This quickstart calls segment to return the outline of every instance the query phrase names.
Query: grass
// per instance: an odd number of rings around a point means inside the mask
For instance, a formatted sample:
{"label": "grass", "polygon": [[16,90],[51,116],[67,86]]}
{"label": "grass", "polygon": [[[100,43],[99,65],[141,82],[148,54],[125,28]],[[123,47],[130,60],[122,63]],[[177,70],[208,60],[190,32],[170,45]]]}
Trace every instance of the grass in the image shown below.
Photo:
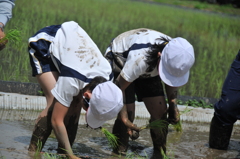
{"label": "grass", "polygon": [[[31,77],[31,69],[27,49],[27,44],[28,38],[41,28],[50,25],[60,24],[66,21],[76,21],[87,32],[103,53],[113,38],[122,32],[137,28],[150,28],[164,33],[172,37],[176,37],[180,36],[187,39],[194,47],[196,60],[194,65],[191,70],[189,82],[178,91],[180,95],[203,97],[219,98],[222,86],[231,64],[239,49],[240,33],[239,27],[240,21],[239,17],[224,16],[217,14],[211,14],[207,12],[202,12],[163,5],[157,5],[149,3],[145,3],[136,1],[120,0],[74,0],[70,3],[66,0],[59,1],[55,0],[44,0],[40,2],[36,2],[29,0],[16,1],[16,6],[13,11],[13,17],[7,25],[5,30],[6,32],[12,28],[18,28],[21,32],[22,45],[18,47],[8,46],[0,53],[0,72],[1,76],[0,80],[27,82],[36,82],[35,78]],[[178,1],[183,3],[184,1]]]}
{"label": "grass", "polygon": [[240,16],[240,9],[238,8],[234,8],[233,5],[229,4],[224,5],[208,3],[207,4],[206,0],[205,1],[201,0],[167,0],[153,0],[151,1],[167,4],[179,6],[188,8],[197,9],[210,12],[219,13],[228,14],[236,16]]}

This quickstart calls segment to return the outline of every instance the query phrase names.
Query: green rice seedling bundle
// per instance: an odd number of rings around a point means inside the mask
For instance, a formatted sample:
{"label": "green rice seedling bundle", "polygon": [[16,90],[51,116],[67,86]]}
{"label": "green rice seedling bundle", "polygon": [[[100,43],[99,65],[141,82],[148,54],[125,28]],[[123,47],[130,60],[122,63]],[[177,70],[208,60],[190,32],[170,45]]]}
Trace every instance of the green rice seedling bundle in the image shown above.
{"label": "green rice seedling bundle", "polygon": [[[175,131],[176,130],[178,132],[182,132],[182,125],[180,119],[176,124],[172,125]],[[188,109],[187,107],[182,111],[180,112],[179,116],[181,116],[181,115],[189,112],[193,109]]]}
{"label": "green rice seedling bundle", "polygon": [[0,44],[5,44],[5,46],[8,42],[18,45],[21,41],[21,36],[20,38],[21,32],[19,30],[15,29],[10,29],[12,30],[7,31],[4,38],[0,39]]}
{"label": "green rice seedling bundle", "polygon": [[176,130],[178,132],[182,132],[182,126],[181,121],[179,121],[174,125],[172,125],[175,131]]}
{"label": "green rice seedling bundle", "polygon": [[113,134],[108,131],[107,129],[102,127],[101,130],[102,133],[104,134],[108,141],[110,146],[112,147],[110,148],[116,149],[118,146],[118,141],[117,143],[118,138]]}
{"label": "green rice seedling bundle", "polygon": [[146,125],[141,127],[140,130],[140,131],[146,129],[159,129],[159,131],[163,134],[164,134],[166,129],[167,129],[168,122],[165,120],[159,119],[157,120],[156,120]]}
{"label": "green rice seedling bundle", "polygon": [[[157,129],[162,130],[166,129],[168,124],[169,124],[168,121],[160,119],[159,119],[157,120],[156,120],[146,125],[141,127],[141,130],[146,129]],[[181,121],[177,122],[176,124],[172,125],[174,129],[178,132],[182,132],[182,126]],[[190,112],[192,109],[185,108],[182,112],[180,112],[179,116],[186,113]]]}

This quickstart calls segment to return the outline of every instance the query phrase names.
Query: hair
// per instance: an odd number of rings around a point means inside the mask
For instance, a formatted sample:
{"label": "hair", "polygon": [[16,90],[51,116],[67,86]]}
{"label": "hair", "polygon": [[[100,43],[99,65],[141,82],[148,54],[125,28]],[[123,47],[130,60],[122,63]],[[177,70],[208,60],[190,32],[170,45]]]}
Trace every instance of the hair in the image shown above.
{"label": "hair", "polygon": [[158,43],[156,42],[155,44],[151,45],[150,49],[147,53],[145,62],[148,64],[148,69],[147,67],[146,72],[150,72],[154,70],[154,69],[157,65],[160,57],[158,57],[158,52],[162,52],[165,47],[170,40],[170,39],[163,37],[159,37],[161,38],[157,38],[156,41],[159,40],[163,41],[162,43]]}
{"label": "hair", "polygon": [[100,76],[97,76],[93,78],[90,83],[83,88],[83,92],[88,91],[86,90],[90,90],[92,92],[97,85],[99,84],[107,81],[104,77]]}

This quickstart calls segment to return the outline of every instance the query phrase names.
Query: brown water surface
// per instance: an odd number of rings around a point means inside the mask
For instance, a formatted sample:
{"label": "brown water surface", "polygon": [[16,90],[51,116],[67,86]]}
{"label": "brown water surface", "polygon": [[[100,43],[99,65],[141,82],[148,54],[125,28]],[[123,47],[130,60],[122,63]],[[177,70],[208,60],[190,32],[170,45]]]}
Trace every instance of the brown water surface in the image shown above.
{"label": "brown water surface", "polygon": [[[182,124],[183,130],[182,134],[177,132],[171,127],[169,129],[167,148],[168,155],[170,158],[191,159],[213,159],[240,158],[240,126],[234,126],[234,128],[229,147],[227,151],[211,149],[208,146],[209,123],[195,123],[183,122]],[[34,153],[29,153],[27,150],[34,124],[34,120],[37,116],[39,112],[33,111],[5,110],[0,108],[0,158],[13,159],[28,159],[33,158]],[[76,139],[73,148],[74,153],[78,156],[88,157],[94,159],[105,158],[112,159],[125,158],[134,153],[139,155],[131,158],[139,158],[139,156],[151,159],[155,158],[152,149],[152,145],[149,130],[144,130],[140,133],[140,137],[136,140],[130,142],[130,147],[127,153],[128,156],[118,156],[112,153],[112,149],[108,146],[108,142],[100,130],[93,130],[89,128],[86,128],[85,124],[84,115],[82,115]],[[50,153],[56,153],[57,143],[56,138],[49,138],[44,146],[43,151]],[[149,119],[136,119],[135,122],[138,126],[145,125]],[[113,121],[109,121],[104,127],[111,131]]]}

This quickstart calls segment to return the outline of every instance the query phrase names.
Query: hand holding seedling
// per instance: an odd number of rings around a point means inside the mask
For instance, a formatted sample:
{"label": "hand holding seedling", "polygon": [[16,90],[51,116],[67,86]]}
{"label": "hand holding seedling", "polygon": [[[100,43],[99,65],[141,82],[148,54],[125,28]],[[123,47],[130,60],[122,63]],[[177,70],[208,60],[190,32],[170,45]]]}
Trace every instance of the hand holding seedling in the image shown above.
{"label": "hand holding seedling", "polygon": [[175,107],[169,107],[168,110],[168,120],[167,118],[168,123],[173,125],[177,124],[180,120],[180,114],[177,106]]}
{"label": "hand holding seedling", "polygon": [[15,29],[10,30],[5,34],[0,28],[0,51],[5,48],[7,43],[10,42],[14,42],[12,43],[17,45],[20,44],[21,40],[20,35],[20,31]]}
{"label": "hand holding seedling", "polygon": [[[6,44],[8,41],[6,41],[8,40],[4,41],[1,43],[0,44],[0,51],[5,48]],[[5,36],[5,34],[1,28],[0,30],[0,40],[4,38]]]}

